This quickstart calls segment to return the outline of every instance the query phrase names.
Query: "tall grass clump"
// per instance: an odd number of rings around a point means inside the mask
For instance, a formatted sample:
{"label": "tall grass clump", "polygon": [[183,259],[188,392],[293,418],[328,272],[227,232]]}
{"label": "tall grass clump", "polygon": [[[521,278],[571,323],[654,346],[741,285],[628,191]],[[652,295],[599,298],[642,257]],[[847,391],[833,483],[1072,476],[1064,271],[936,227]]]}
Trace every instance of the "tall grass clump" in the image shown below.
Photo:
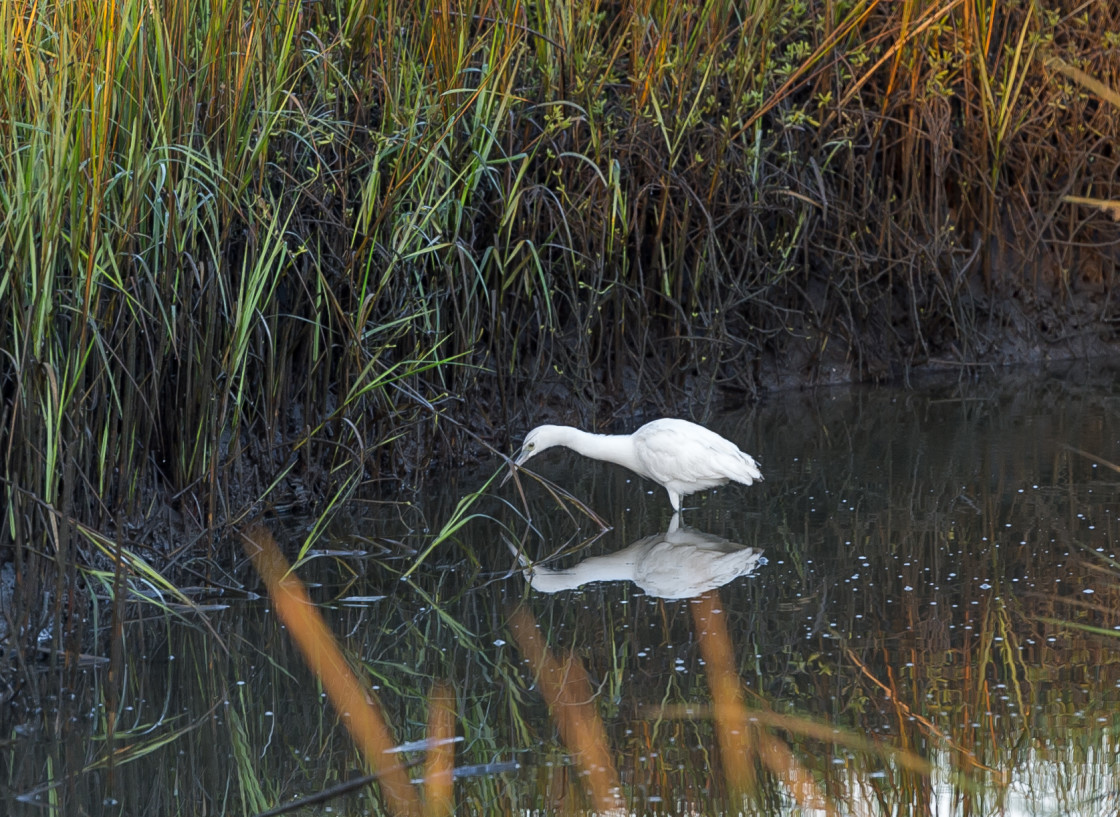
{"label": "tall grass clump", "polygon": [[[267,507],[331,510],[365,481],[389,476],[415,482],[429,458],[467,454],[478,436],[499,440],[549,402],[594,424],[604,406],[704,403],[720,388],[746,394],[790,378],[877,377],[928,361],[967,363],[1011,353],[1008,329],[1027,347],[1086,339],[1058,334],[1055,309],[1109,319],[1118,226],[1100,208],[1076,202],[1114,200],[1115,109],[1072,76],[1116,87],[1118,12],[1106,3],[1053,12],[1029,2],[773,3],[521,3],[514,0],[280,2],[16,2],[0,6],[0,326],[5,560],[14,560],[27,611],[49,576],[59,601],[75,567],[94,563],[91,530],[131,547],[167,544],[170,529],[211,531]],[[212,550],[190,546],[182,563]]]}

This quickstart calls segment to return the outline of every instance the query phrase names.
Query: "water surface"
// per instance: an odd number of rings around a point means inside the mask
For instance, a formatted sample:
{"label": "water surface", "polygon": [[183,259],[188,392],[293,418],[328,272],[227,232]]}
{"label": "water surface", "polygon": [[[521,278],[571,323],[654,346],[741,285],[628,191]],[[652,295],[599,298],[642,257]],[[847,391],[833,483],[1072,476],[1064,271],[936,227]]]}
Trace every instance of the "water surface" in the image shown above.
{"label": "water surface", "polygon": [[[676,528],[664,490],[615,467],[557,449],[532,460],[530,467],[579,498],[611,525],[607,531],[530,479],[493,488],[469,510],[476,515],[420,560],[459,502],[495,472],[496,462],[432,481],[431,492],[408,507],[358,502],[298,569],[354,667],[372,685],[399,742],[422,741],[427,731],[428,696],[437,678],[453,684],[458,712],[456,763],[470,768],[454,789],[460,813],[560,813],[588,809],[587,790],[510,628],[514,609],[527,611],[554,657],[574,656],[587,675],[628,813],[793,813],[808,791],[847,813],[1018,814],[1100,814],[1120,806],[1120,574],[1116,567],[1120,474],[1120,397],[1110,371],[1078,368],[915,389],[851,388],[785,394],[709,423],[758,458],[767,480],[749,488],[733,485],[690,497]],[[67,814],[250,814],[327,788],[362,772],[362,762],[266,601],[231,594],[205,616],[130,603],[125,633],[125,676],[112,686],[101,664],[80,668],[62,691],[44,667],[30,676],[35,710],[7,718],[1,813],[40,814],[48,804]],[[730,779],[711,700],[717,680],[702,636],[705,606],[721,612],[745,706],[752,712],[748,787]],[[378,796],[367,787],[299,813],[365,813]],[[290,558],[297,552],[311,522],[285,518],[271,524]],[[240,563],[222,583],[260,585],[231,541],[227,552]],[[929,775],[906,764],[908,756],[930,763]],[[517,554],[535,567],[528,583]]]}

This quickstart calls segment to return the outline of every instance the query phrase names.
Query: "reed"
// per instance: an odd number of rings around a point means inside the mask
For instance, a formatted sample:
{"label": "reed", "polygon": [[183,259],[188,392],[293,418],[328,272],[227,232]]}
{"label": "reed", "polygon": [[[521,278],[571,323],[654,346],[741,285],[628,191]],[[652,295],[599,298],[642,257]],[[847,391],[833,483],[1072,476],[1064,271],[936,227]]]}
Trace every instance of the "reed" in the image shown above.
{"label": "reed", "polygon": [[1023,289],[1072,306],[1077,293],[1111,294],[1117,226],[1093,202],[1114,194],[1106,143],[1117,113],[1085,91],[1084,77],[1114,86],[1116,11],[1102,3],[1066,18],[1024,2],[778,3],[621,4],[477,0],[203,3],[39,3],[21,0],[0,7],[0,386],[5,504],[1,537],[21,563],[26,600],[50,585],[55,599],[98,559],[78,525],[117,539],[137,529],[148,544],[169,549],[151,523],[154,508],[171,507],[190,531],[218,530],[266,508],[318,508],[326,520],[352,495],[391,479],[414,485],[431,461],[450,463],[480,450],[478,440],[441,420],[449,417],[496,441],[557,396],[591,419],[617,405],[709,400],[722,388],[748,395],[777,380],[759,361],[821,373],[848,366],[856,377],[879,377],[934,358],[980,359],[991,347],[999,297]]}

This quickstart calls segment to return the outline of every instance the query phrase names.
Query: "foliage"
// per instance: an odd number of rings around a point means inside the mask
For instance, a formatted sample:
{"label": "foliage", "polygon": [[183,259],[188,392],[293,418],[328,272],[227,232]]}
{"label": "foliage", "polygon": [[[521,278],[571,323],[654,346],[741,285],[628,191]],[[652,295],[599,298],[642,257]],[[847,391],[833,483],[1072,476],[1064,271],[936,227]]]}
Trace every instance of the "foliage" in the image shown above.
{"label": "foliage", "polygon": [[1061,196],[1113,197],[1115,110],[1070,78],[1072,69],[1115,88],[1117,9],[1094,3],[1064,14],[1024,2],[878,2],[522,3],[517,0],[378,0],[114,3],[17,1],[0,5],[0,420],[3,431],[3,539],[20,565],[24,600],[37,599],[52,576],[58,605],[75,565],[97,560],[77,526],[150,541],[157,508],[168,506],[188,530],[211,530],[267,507],[337,507],[363,483],[389,476],[413,481],[434,455],[447,463],[484,439],[501,439],[547,401],[575,397],[573,411],[593,421],[600,403],[704,402],[719,387],[750,393],[777,379],[762,364],[826,374],[836,364],[868,377],[943,356],[974,361],[991,349],[990,326],[1011,320],[997,299],[1011,288],[1029,300],[1103,299],[1106,311],[1115,271],[1116,224]]}

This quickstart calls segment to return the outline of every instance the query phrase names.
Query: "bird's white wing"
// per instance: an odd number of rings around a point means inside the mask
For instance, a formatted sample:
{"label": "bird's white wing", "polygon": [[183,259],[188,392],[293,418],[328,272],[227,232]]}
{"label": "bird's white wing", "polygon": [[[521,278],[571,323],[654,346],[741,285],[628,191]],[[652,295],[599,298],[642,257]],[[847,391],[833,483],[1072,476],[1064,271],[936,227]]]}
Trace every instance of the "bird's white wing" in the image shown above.
{"label": "bird's white wing", "polygon": [[665,541],[650,549],[643,560],[635,565],[633,581],[651,595],[669,599],[694,597],[707,590],[724,585],[740,576],[752,574],[764,561],[761,550],[731,543],[714,537],[707,537],[724,544],[712,550],[702,546],[678,545]]}
{"label": "bird's white wing", "polygon": [[635,433],[635,451],[648,476],[663,484],[670,482],[694,484],[698,487],[719,484],[731,479],[748,484],[762,477],[752,458],[742,452],[731,442],[700,426],[682,421],[659,421],[645,425]]}

